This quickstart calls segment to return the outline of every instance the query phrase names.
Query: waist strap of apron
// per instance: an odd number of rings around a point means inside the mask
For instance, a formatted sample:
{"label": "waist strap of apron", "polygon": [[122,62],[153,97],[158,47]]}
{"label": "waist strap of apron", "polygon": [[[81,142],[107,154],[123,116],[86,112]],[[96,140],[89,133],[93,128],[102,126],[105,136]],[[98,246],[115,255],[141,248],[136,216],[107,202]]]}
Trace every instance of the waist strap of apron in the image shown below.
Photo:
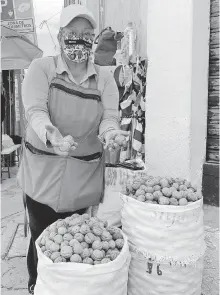
{"label": "waist strap of apron", "polygon": [[[41,151],[43,150],[38,149],[33,146],[28,142],[25,142],[25,147],[29,149],[29,151],[33,153],[33,154],[53,156],[55,156],[57,155],[46,151]],[[91,155],[83,156],[72,156],[70,157],[85,161],[90,161],[95,160],[101,157],[102,153],[101,152],[97,152],[97,153]]]}

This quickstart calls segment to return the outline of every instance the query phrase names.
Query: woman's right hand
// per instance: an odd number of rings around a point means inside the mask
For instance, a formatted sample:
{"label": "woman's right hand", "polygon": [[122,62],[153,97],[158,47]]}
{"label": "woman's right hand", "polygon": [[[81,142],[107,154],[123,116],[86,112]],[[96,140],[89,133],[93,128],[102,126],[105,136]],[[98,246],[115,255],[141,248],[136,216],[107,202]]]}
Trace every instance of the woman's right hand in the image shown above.
{"label": "woman's right hand", "polygon": [[69,135],[65,137],[63,137],[59,130],[54,126],[51,126],[47,125],[46,128],[47,134],[46,132],[47,141],[48,139],[53,147],[54,151],[57,155],[64,156],[68,156],[70,150],[75,150],[78,145],[74,140],[72,136]]}

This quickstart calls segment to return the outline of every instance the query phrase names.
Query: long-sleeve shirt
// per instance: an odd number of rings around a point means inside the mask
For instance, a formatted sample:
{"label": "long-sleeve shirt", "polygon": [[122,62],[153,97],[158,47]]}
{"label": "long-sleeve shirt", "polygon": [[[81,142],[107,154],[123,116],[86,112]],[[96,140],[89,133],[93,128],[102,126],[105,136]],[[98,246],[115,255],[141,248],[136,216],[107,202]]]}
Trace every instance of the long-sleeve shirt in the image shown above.
{"label": "long-sleeve shirt", "polygon": [[113,76],[108,70],[102,67],[100,70],[98,76],[94,64],[89,60],[86,74],[80,83],[77,83],[70,72],[66,63],[60,54],[57,59],[57,63],[56,67],[52,57],[45,57],[37,59],[32,62],[24,79],[22,87],[22,98],[25,111],[25,115],[28,122],[41,140],[46,144],[46,132],[45,125],[52,125],[47,105],[50,84],[56,73],[61,75],[68,82],[78,84],[85,88],[89,88],[89,78],[94,75],[97,82],[97,87],[100,92],[104,111],[101,123],[99,129],[99,135],[102,137],[108,130],[115,129],[119,129],[119,115],[118,111],[119,97],[117,86]]}

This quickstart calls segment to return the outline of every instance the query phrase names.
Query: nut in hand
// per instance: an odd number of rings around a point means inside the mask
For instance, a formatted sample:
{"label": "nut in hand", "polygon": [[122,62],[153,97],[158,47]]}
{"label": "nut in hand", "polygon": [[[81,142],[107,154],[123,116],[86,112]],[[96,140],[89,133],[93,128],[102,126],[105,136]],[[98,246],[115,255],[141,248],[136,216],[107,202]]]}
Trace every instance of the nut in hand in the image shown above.
{"label": "nut in hand", "polygon": [[62,145],[59,147],[60,151],[64,152],[68,152],[70,150],[71,146],[69,142],[68,141],[64,141]]}

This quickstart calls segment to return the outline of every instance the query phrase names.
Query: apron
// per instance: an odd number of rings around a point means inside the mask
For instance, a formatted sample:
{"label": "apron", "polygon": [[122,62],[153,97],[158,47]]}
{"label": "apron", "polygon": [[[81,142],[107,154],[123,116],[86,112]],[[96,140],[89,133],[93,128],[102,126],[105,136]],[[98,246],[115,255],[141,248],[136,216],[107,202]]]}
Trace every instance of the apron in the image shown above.
{"label": "apron", "polygon": [[[99,204],[104,192],[104,170],[105,164],[103,148],[102,144],[98,138],[99,127],[103,114],[103,109],[100,92],[97,88],[97,83],[94,76],[90,77],[90,84],[88,89],[72,83],[66,82],[61,75],[57,74],[50,83],[48,101],[48,108],[52,124],[57,127],[63,136],[70,135],[78,142],[78,146],[75,151],[71,151],[68,157],[64,157],[54,154],[53,148],[49,148],[44,145],[30,125],[27,125],[25,138],[23,143],[21,160],[17,178],[18,182],[24,193],[36,201],[49,206],[57,212],[65,212],[74,211],[91,206]],[[56,69],[56,59],[55,64]]]}

